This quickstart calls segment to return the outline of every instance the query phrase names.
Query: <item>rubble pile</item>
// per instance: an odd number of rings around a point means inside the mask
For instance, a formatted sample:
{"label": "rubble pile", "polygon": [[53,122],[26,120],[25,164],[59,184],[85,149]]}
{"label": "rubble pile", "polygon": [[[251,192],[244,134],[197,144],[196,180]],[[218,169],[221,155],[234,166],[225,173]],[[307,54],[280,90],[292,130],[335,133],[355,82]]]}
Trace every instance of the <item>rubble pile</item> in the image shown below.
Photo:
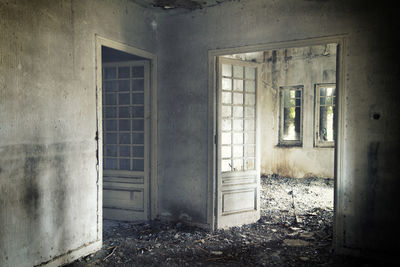
{"label": "rubble pile", "polygon": [[332,255],[333,181],[320,178],[298,179],[267,176],[262,178],[261,219],[255,223],[212,232],[186,225],[181,222],[162,222],[157,220],[146,223],[130,223],[105,220],[103,225],[104,231],[104,240],[103,249],[96,253],[76,261],[68,266],[317,266],[342,266],[355,261],[348,258],[344,259]]}

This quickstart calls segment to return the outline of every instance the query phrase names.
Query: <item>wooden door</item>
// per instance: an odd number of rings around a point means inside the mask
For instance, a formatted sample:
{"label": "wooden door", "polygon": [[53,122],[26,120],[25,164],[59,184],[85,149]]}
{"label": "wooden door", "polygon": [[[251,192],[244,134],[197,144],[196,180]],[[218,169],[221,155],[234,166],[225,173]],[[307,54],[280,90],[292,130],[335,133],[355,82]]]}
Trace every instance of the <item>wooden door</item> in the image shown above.
{"label": "wooden door", "polygon": [[260,218],[259,197],[259,165],[259,139],[257,117],[257,104],[259,72],[258,65],[254,63],[219,57],[218,62],[218,82],[217,99],[218,103],[217,114],[217,127],[218,133],[217,148],[217,228],[223,228],[255,222]]}
{"label": "wooden door", "polygon": [[141,221],[149,219],[149,159],[150,95],[149,61],[131,61],[127,62],[109,63],[103,64],[102,74],[103,80],[103,178],[103,218],[128,221]]}

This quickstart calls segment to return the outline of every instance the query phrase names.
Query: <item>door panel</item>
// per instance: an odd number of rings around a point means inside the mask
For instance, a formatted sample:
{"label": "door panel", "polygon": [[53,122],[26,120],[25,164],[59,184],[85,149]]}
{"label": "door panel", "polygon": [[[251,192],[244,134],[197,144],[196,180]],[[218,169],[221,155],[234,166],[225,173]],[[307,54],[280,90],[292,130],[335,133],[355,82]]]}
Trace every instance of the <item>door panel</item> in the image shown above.
{"label": "door panel", "polygon": [[219,57],[218,62],[218,88],[217,92],[218,106],[217,112],[218,116],[218,138],[217,190],[218,198],[217,227],[221,228],[240,225],[257,221],[260,217],[259,202],[259,162],[257,110],[258,64]]}
{"label": "door panel", "polygon": [[103,159],[104,163],[103,178],[103,218],[130,221],[138,221],[147,220],[149,215],[149,117],[150,86],[149,73],[149,63],[145,61],[133,61],[103,64]]}

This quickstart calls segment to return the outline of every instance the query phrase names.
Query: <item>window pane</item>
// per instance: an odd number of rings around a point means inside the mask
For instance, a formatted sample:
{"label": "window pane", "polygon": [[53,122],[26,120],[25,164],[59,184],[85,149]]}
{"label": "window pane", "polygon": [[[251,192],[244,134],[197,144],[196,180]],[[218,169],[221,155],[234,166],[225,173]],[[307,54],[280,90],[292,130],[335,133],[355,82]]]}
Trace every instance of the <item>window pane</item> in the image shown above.
{"label": "window pane", "polygon": [[144,80],[142,79],[138,79],[140,80],[132,80],[132,90],[135,91],[144,91]]}
{"label": "window pane", "polygon": [[334,141],[334,110],[332,106],[321,106],[320,108],[319,135],[319,141],[324,142],[330,142]]}
{"label": "window pane", "polygon": [[248,92],[255,92],[255,81],[251,81],[247,80],[245,82],[245,91]]}
{"label": "window pane", "polygon": [[106,145],[106,156],[109,157],[116,157],[117,155],[117,146],[115,145]]}
{"label": "window pane", "polygon": [[136,157],[144,157],[144,147],[142,146],[135,146],[133,149],[133,156]]}
{"label": "window pane", "polygon": [[106,67],[104,71],[104,78],[107,79],[115,79],[116,77],[116,68],[114,67]]}
{"label": "window pane", "polygon": [[241,93],[234,93],[233,96],[233,104],[241,104],[239,105],[243,104],[243,94]]}
{"label": "window pane", "polygon": [[229,131],[228,133],[222,132],[221,135],[221,143],[224,144],[230,145],[231,143],[231,134]]}
{"label": "window pane", "polygon": [[114,93],[108,93],[104,95],[105,99],[106,106],[107,105],[116,105],[117,103],[116,98],[116,94]]}
{"label": "window pane", "polygon": [[118,165],[117,167],[118,162],[117,159],[113,158],[105,158],[104,167],[105,169],[114,170],[118,169]]}
{"label": "window pane", "polygon": [[107,133],[106,136],[106,144],[117,144],[117,134],[113,133]]}
{"label": "window pane", "polygon": [[255,105],[255,94],[245,94],[245,104],[248,105]]}
{"label": "window pane", "polygon": [[130,67],[128,66],[124,67],[119,67],[118,70],[118,78],[130,78]]}
{"label": "window pane", "polygon": [[232,75],[232,66],[229,64],[222,64],[222,75],[224,76],[231,77]]}
{"label": "window pane", "polygon": [[243,157],[243,146],[233,146],[233,158],[242,157]]}
{"label": "window pane", "polygon": [[120,162],[120,170],[130,170],[130,159],[121,159],[119,160]]}
{"label": "window pane", "polygon": [[243,117],[243,107],[241,106],[234,106],[233,109],[233,117]]}
{"label": "window pane", "polygon": [[250,130],[253,131],[255,130],[255,124],[254,120],[245,120],[245,130],[248,131]]}
{"label": "window pane", "polygon": [[231,106],[227,106],[223,105],[222,108],[222,117],[231,117],[231,115],[232,117]]}
{"label": "window pane", "polygon": [[116,109],[117,111],[116,107],[106,107],[105,110],[105,117],[108,118],[116,118],[117,114]]}
{"label": "window pane", "polygon": [[139,78],[144,77],[144,67],[142,66],[134,66],[136,67],[132,67],[132,77],[135,78]]}
{"label": "window pane", "polygon": [[119,118],[129,118],[130,116],[130,108],[128,107],[120,107],[119,110]]}
{"label": "window pane", "polygon": [[228,160],[222,160],[221,165],[221,171],[223,172],[227,172],[231,171],[231,161],[230,159]]}
{"label": "window pane", "polygon": [[129,133],[123,133],[119,134],[119,143],[122,144],[130,144],[131,142],[131,137]]}
{"label": "window pane", "polygon": [[140,159],[133,159],[133,168],[131,168],[135,171],[144,171],[144,160]]}
{"label": "window pane", "polygon": [[119,146],[119,156],[126,157],[130,157],[131,155],[130,150],[130,146]]}
{"label": "window pane", "polygon": [[245,78],[248,79],[255,79],[255,68],[251,67],[245,67]]}
{"label": "window pane", "polygon": [[243,120],[239,119],[235,119],[234,121],[233,119],[233,130],[238,131],[243,131]]}
{"label": "window pane", "polygon": [[233,171],[242,171],[243,169],[243,159],[234,159],[233,162]]}
{"label": "window pane", "polygon": [[133,117],[136,118],[143,118],[144,116],[144,106],[136,106],[134,107],[133,108]]}
{"label": "window pane", "polygon": [[130,91],[129,80],[121,80],[117,83],[119,83],[119,91]]}
{"label": "window pane", "polygon": [[105,84],[105,91],[108,92],[113,92],[117,91],[117,81],[106,81]]}
{"label": "window pane", "polygon": [[225,104],[231,104],[232,102],[232,98],[231,100],[232,94],[229,92],[222,92],[222,103]]}
{"label": "window pane", "polygon": [[[293,90],[285,89],[284,97],[283,101],[285,104],[283,111],[282,121],[283,125],[283,129],[282,138],[284,140],[296,140],[294,141],[300,140],[300,136],[301,126],[300,124],[301,120],[301,107],[296,107],[296,103],[294,100],[296,94],[297,94],[298,90]],[[300,102],[299,104],[301,104],[301,100]]]}
{"label": "window pane", "polygon": [[233,144],[243,144],[243,133],[233,133]]}
{"label": "window pane", "polygon": [[224,158],[230,158],[231,156],[231,146],[221,146],[221,157]]}
{"label": "window pane", "polygon": [[130,122],[132,121],[128,120],[119,120],[119,130],[122,131],[130,131]]}
{"label": "window pane", "polygon": [[243,67],[241,66],[233,66],[233,73],[235,78],[243,78]]}
{"label": "window pane", "polygon": [[234,82],[234,90],[239,91],[243,91],[243,80],[240,80],[236,79],[232,82]]}
{"label": "window pane", "polygon": [[255,133],[253,132],[249,132],[247,133],[246,131],[245,136],[245,143],[248,144],[255,144]]}
{"label": "window pane", "polygon": [[222,78],[222,90],[232,90],[232,80],[228,78]]}
{"label": "window pane", "polygon": [[247,158],[245,161],[245,170],[251,170],[255,169],[255,158]]}
{"label": "window pane", "polygon": [[133,133],[133,144],[144,144],[144,134],[142,133]]}
{"label": "window pane", "polygon": [[117,129],[117,120],[106,120],[105,122],[106,126],[106,130],[109,131],[116,131]]}
{"label": "window pane", "polygon": [[133,131],[144,131],[144,120],[133,120]]}
{"label": "window pane", "polygon": [[121,105],[129,105],[130,103],[130,94],[128,93],[120,93],[119,96],[118,104]]}
{"label": "window pane", "polygon": [[222,123],[221,128],[222,131],[231,131],[231,119],[222,119]]}
{"label": "window pane", "polygon": [[255,115],[255,108],[253,107],[245,107],[245,117],[254,117]]}
{"label": "window pane", "polygon": [[249,145],[245,146],[245,156],[252,157],[256,156],[255,155],[255,146],[253,145]]}
{"label": "window pane", "polygon": [[135,104],[144,104],[144,93],[136,93],[132,94],[132,103]]}

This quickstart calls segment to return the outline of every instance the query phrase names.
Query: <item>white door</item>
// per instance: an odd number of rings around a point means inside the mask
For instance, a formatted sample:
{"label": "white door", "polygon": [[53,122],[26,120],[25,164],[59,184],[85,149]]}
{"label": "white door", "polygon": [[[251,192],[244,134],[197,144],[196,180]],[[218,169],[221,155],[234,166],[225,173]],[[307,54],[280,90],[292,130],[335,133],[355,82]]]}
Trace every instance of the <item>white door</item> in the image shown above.
{"label": "white door", "polygon": [[257,117],[257,92],[259,76],[258,65],[254,63],[224,58],[219,57],[218,62],[217,119],[218,138],[217,143],[217,200],[217,227],[222,228],[255,222],[260,218],[259,197],[259,165],[259,139]]}
{"label": "white door", "polygon": [[148,220],[149,216],[149,135],[150,120],[149,107],[150,99],[149,61],[132,61],[128,62],[108,63],[103,64],[102,74],[103,80],[103,165],[103,218],[130,221],[139,221]]}

